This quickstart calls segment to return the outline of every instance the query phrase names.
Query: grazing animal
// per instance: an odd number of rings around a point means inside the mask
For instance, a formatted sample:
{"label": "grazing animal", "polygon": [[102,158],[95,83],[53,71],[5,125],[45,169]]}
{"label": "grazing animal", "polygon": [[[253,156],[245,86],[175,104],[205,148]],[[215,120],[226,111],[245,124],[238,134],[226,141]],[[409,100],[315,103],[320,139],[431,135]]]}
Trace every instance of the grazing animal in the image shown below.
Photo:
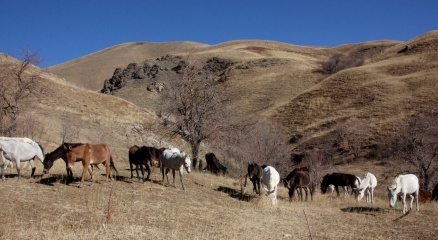
{"label": "grazing animal", "polygon": [[160,167],[162,175],[162,181],[164,181],[164,175],[166,175],[167,182],[169,185],[168,174],[169,170],[172,170],[173,178],[173,185],[175,185],[175,170],[179,171],[180,180],[183,191],[185,189],[183,181],[183,175],[184,167],[189,174],[191,171],[191,161],[187,154],[183,152],[180,152],[179,149],[175,148],[171,148],[169,149],[165,149],[161,155],[160,156],[160,163],[161,161]]}
{"label": "grazing animal", "polygon": [[[129,150],[129,161],[131,174],[131,178],[133,178],[133,164],[136,166],[135,170],[137,175],[137,178],[140,179],[138,171],[138,167],[140,166],[140,168],[142,175],[143,181],[145,181],[149,180],[150,175],[154,168],[154,161],[158,161],[159,163],[160,157],[160,156],[164,150],[165,149],[159,149],[152,147],[144,146],[140,147],[136,145],[133,145]],[[145,180],[144,175],[144,168],[142,167],[145,167],[147,172],[147,176]]]}
{"label": "grazing animal", "polygon": [[207,153],[205,156],[206,161],[207,165],[203,170],[205,171],[206,170],[210,171],[211,173],[218,174],[219,174],[221,171],[224,176],[227,172],[227,168],[221,164],[217,158],[216,157],[214,153]]}
{"label": "grazing animal", "polygon": [[400,193],[402,195],[403,209],[403,215],[409,210],[406,204],[406,195],[408,194],[411,199],[410,205],[410,209],[412,209],[412,205],[415,197],[416,199],[416,207],[419,212],[419,207],[418,203],[419,197],[419,182],[417,177],[413,174],[405,174],[396,176],[391,185],[387,187],[388,192],[388,196],[389,202],[390,207],[395,207],[396,201],[397,201],[397,197]]}
{"label": "grazing animal", "polygon": [[344,187],[346,186],[350,186],[353,190],[357,188],[360,184],[360,180],[361,179],[356,176],[351,174],[339,173],[331,173],[333,174],[328,174],[324,176],[321,184],[321,191],[324,195],[326,193],[329,185],[331,184],[335,186],[335,189],[337,193],[337,196],[340,196],[338,187],[340,186]]}
{"label": "grazing animal", "polygon": [[295,169],[289,173],[285,179],[283,179],[284,186],[289,189],[288,195],[289,195],[290,202],[293,198],[295,190],[297,190],[297,192],[301,201],[303,201],[303,194],[302,192],[303,188],[306,194],[306,199],[305,199],[307,202],[309,192],[310,192],[311,200],[313,200],[313,196],[314,188],[310,178],[309,172],[305,170],[308,168],[297,168]]}
{"label": "grazing animal", "polygon": [[35,164],[35,159],[39,159],[42,163],[44,159],[44,155],[42,147],[34,141],[28,138],[18,138],[0,137],[0,168],[2,179],[5,179],[4,173],[8,165],[12,165],[12,162],[15,162],[18,176],[18,180],[20,177],[20,170],[21,168],[20,163],[29,161],[32,168],[31,177],[33,177],[36,169]]}
{"label": "grazing animal", "polygon": [[374,193],[374,189],[376,188],[377,184],[377,180],[374,174],[370,173],[371,172],[366,172],[364,177],[361,181],[359,187],[354,191],[356,195],[357,201],[360,201],[366,194],[366,199],[367,203],[369,202],[374,203],[373,199]]}
{"label": "grazing animal", "polygon": [[246,187],[247,181],[248,176],[253,185],[253,190],[255,193],[260,195],[261,193],[261,182],[262,174],[263,170],[261,166],[260,166],[256,163],[248,163],[248,172],[246,176],[245,177],[244,187]]}
{"label": "grazing animal", "polygon": [[280,181],[280,176],[279,174],[274,167],[268,166],[263,166],[262,178],[261,179],[262,184],[266,187],[265,189],[267,192],[267,196],[272,199],[271,200],[273,205],[277,204],[277,191],[278,185]]}
{"label": "grazing animal", "polygon": [[50,169],[53,165],[54,161],[61,158],[65,161],[66,165],[67,177],[73,180],[73,173],[72,169],[75,162],[80,161],[82,162],[83,168],[81,179],[81,183],[83,183],[87,169],[91,177],[91,181],[93,181],[93,170],[92,165],[96,166],[102,163],[106,168],[106,175],[107,179],[112,179],[111,169],[113,169],[118,176],[118,172],[114,165],[114,164],[109,148],[104,144],[97,144],[75,143],[63,143],[52,152],[46,155],[44,162],[44,174],[48,173]]}
{"label": "grazing animal", "polygon": [[434,187],[433,191],[432,192],[432,200],[438,201],[438,182]]}

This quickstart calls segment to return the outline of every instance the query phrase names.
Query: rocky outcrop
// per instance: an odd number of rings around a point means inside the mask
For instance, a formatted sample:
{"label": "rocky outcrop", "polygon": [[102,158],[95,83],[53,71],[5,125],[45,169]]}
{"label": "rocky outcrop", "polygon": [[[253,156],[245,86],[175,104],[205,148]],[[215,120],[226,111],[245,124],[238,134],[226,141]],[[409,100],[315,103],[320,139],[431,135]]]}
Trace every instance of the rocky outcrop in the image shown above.
{"label": "rocky outcrop", "polygon": [[[141,64],[134,63],[130,63],[125,69],[117,68],[114,72],[113,76],[109,79],[105,80],[103,88],[101,90],[102,93],[110,94],[124,87],[131,82],[139,82],[145,86],[145,90],[153,92],[160,93],[167,88],[164,86],[169,86],[172,84],[165,84],[165,83],[177,81],[182,78],[183,73],[187,63],[178,56],[166,55],[158,58],[146,60]],[[201,69],[201,74],[211,75],[216,80],[221,82],[226,81],[228,72],[234,63],[230,60],[216,57],[212,57],[204,63]]]}

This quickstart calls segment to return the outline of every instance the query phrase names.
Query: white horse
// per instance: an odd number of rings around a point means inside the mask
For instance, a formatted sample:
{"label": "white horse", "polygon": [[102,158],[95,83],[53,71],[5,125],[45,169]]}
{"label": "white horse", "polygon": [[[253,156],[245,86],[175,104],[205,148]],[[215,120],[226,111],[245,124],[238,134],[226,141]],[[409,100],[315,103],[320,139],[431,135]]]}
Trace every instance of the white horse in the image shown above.
{"label": "white horse", "polygon": [[413,174],[407,174],[403,175],[399,175],[394,179],[392,183],[388,188],[388,193],[389,203],[390,207],[395,207],[396,202],[398,194],[402,194],[403,208],[403,214],[405,214],[408,210],[406,203],[406,196],[408,193],[411,199],[409,212],[412,208],[413,201],[415,196],[416,200],[416,207],[419,212],[419,207],[418,203],[419,197],[419,182],[417,177]]}
{"label": "white horse", "polygon": [[160,163],[161,161],[160,167],[162,175],[162,181],[164,181],[164,175],[166,175],[166,179],[168,184],[169,184],[168,174],[169,170],[172,170],[173,179],[173,183],[175,186],[175,170],[179,171],[180,180],[183,191],[185,189],[183,181],[183,175],[184,167],[189,174],[191,171],[191,161],[187,154],[183,152],[180,152],[179,149],[175,148],[170,148],[172,149],[165,149],[160,157]]}
{"label": "white horse", "polygon": [[277,204],[277,186],[280,182],[280,178],[279,174],[274,167],[268,166],[264,166],[263,170],[262,175],[261,181],[264,186],[266,186],[265,189],[267,192],[268,197],[271,198],[272,202],[273,205]]}
{"label": "white horse", "polygon": [[20,176],[20,163],[29,161],[32,168],[31,176],[33,177],[36,168],[34,161],[37,157],[42,163],[44,159],[44,155],[41,146],[32,140],[28,138],[18,138],[0,137],[0,167],[2,178],[3,179],[5,178],[4,175],[5,170],[11,162],[15,162],[17,170],[19,180]]}
{"label": "white horse", "polygon": [[357,201],[360,201],[366,194],[366,199],[367,203],[370,202],[373,204],[373,200],[374,190],[376,188],[377,184],[377,180],[374,174],[370,173],[371,172],[366,172],[364,177],[361,182],[359,186],[355,191]]}

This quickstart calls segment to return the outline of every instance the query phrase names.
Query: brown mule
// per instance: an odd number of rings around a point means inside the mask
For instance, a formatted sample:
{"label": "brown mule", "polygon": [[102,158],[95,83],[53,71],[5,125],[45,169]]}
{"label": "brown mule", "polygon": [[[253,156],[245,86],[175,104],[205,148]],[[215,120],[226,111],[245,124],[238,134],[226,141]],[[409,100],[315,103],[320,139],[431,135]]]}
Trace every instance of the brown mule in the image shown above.
{"label": "brown mule", "polygon": [[81,183],[83,183],[87,169],[91,176],[91,181],[93,181],[93,172],[92,165],[96,166],[102,163],[106,168],[106,175],[107,179],[112,179],[111,168],[115,170],[116,174],[118,173],[114,165],[110,151],[108,147],[104,144],[95,144],[73,143],[64,143],[52,152],[46,155],[44,161],[44,173],[48,173],[48,172],[53,165],[54,161],[61,158],[65,161],[66,165],[67,177],[73,180],[73,173],[72,169],[75,162],[80,161],[82,162],[83,168],[81,179]]}

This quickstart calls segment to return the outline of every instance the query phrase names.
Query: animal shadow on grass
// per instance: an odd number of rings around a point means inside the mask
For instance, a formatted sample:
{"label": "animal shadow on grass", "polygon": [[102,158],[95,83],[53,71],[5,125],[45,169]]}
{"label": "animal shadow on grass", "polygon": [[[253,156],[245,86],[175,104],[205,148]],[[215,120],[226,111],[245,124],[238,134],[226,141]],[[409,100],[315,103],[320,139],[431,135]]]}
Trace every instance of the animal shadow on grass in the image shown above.
{"label": "animal shadow on grass", "polygon": [[227,194],[231,197],[237,199],[241,201],[245,201],[248,202],[255,198],[256,197],[246,193],[242,195],[241,192],[238,191],[234,189],[228,187],[220,186],[217,189],[217,191],[223,192]]}
{"label": "animal shadow on grass", "polygon": [[[67,177],[66,175],[56,174],[51,174],[50,177],[44,178],[42,178],[38,181],[36,183],[42,184],[50,186],[54,186],[54,183],[57,182],[67,184]],[[72,182],[80,181],[80,179],[81,178],[77,177],[70,180],[69,183],[74,183]]]}
{"label": "animal shadow on grass", "polygon": [[386,211],[385,209],[376,207],[347,207],[345,208],[341,208],[341,211],[345,212],[354,213],[359,213],[367,215],[376,216],[377,213],[382,213]]}
{"label": "animal shadow on grass", "polygon": [[[124,176],[118,175],[113,175],[113,178],[117,181],[122,181],[130,183],[128,179],[130,178]],[[99,174],[102,176],[106,178],[106,174],[104,172],[103,174]]]}

